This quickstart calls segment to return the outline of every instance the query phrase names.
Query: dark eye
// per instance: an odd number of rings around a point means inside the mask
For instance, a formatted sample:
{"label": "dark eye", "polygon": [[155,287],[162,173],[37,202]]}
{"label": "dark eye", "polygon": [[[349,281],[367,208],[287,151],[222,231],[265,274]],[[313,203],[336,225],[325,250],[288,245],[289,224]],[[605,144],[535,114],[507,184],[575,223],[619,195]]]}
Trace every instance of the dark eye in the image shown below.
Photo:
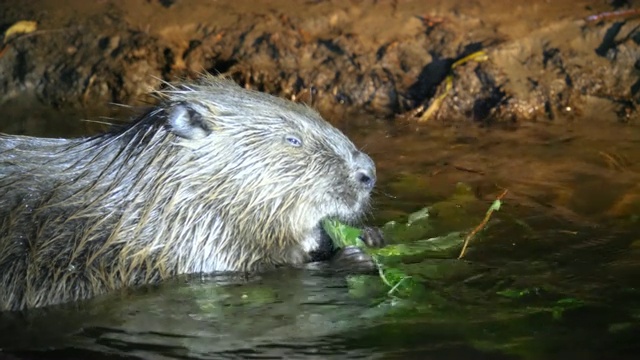
{"label": "dark eye", "polygon": [[289,135],[285,136],[285,141],[292,146],[297,147],[298,147],[302,146],[302,142],[299,137],[292,135]]}

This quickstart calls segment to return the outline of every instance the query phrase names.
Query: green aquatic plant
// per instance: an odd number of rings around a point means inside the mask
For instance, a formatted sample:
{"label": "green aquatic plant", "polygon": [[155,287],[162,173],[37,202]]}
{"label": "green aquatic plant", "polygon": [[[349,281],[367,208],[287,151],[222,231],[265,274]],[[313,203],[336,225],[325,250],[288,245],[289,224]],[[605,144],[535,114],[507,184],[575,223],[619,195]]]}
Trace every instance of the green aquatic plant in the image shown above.
{"label": "green aquatic plant", "polygon": [[[423,288],[406,269],[417,270],[423,277],[426,270],[442,272],[442,266],[454,267],[453,262],[440,264],[436,267],[430,266],[429,259],[448,259],[461,258],[470,240],[481,230],[487,227],[492,213],[500,208],[501,200],[507,192],[505,191],[493,202],[483,219],[476,215],[475,207],[480,203],[469,185],[460,182],[451,197],[410,214],[406,217],[406,221],[389,221],[381,229],[388,244],[381,248],[368,248],[361,239],[362,230],[330,219],[323,221],[323,227],[337,248],[356,246],[361,248],[372,257],[379,270],[379,278],[388,288],[387,295],[410,296]],[[370,283],[373,279],[361,275],[358,279],[351,279],[351,284]],[[479,222],[465,237],[461,231],[468,229]],[[407,267],[406,263],[422,263],[423,265]]]}

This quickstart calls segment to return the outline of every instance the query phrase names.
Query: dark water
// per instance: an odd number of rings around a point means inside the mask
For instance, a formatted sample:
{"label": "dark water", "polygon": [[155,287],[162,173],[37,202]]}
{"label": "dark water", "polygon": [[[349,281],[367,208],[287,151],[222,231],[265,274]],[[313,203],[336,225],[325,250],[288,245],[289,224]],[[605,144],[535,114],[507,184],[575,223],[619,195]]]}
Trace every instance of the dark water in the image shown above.
{"label": "dark water", "polygon": [[[364,119],[366,127],[339,125],[377,161],[380,180],[370,222],[381,225],[451,196],[457,182],[469,183],[478,198],[477,214],[482,215],[503,188],[510,190],[489,229],[472,246],[464,261],[445,259],[422,260],[417,267],[443,270],[427,272],[418,279],[426,291],[411,298],[390,297],[384,292],[356,292],[346,277],[299,270],[283,270],[246,279],[215,277],[176,279],[160,285],[101,297],[85,303],[23,313],[0,315],[0,346],[6,355],[20,358],[127,359],[238,359],[242,358],[377,359],[416,358],[435,359],[635,359],[640,350],[640,233],[636,218],[640,209],[640,130],[635,125],[609,124],[590,119],[561,124],[535,124],[514,130],[485,129],[474,126],[428,124],[420,129]],[[53,136],[75,135],[95,131],[100,126],[80,121],[66,128],[56,121],[59,113],[32,109],[25,123],[0,124],[0,131]],[[27,112],[16,106],[3,110],[14,118]],[[95,112],[76,117],[97,119]]]}

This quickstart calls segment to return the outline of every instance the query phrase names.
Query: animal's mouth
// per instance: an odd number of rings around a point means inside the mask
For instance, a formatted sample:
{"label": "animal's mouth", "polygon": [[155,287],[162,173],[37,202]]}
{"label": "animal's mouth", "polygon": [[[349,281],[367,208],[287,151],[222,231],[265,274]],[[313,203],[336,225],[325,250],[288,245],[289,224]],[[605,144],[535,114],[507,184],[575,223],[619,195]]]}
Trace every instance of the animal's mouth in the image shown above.
{"label": "animal's mouth", "polygon": [[364,201],[361,201],[356,204],[356,206],[352,207],[347,211],[336,212],[332,214],[326,216],[318,222],[322,226],[326,221],[340,223],[346,225],[352,226],[356,226],[359,224],[365,213],[364,209],[366,208],[368,203]]}
{"label": "animal's mouth", "polygon": [[350,237],[351,228],[361,228],[365,216],[369,208],[370,202],[370,195],[368,191],[366,194],[351,194],[348,196],[344,193],[339,199],[329,203],[334,205],[333,209],[325,214],[318,222],[316,226],[317,230],[322,237],[331,239],[336,242],[336,237]]}
{"label": "animal's mouth", "polygon": [[351,217],[339,216],[330,216],[326,217],[319,222],[318,225],[319,230],[324,234],[321,235],[327,235],[333,239],[337,236],[340,236],[340,234],[348,236],[349,228],[360,228],[362,224],[360,220],[361,216],[356,216]]}

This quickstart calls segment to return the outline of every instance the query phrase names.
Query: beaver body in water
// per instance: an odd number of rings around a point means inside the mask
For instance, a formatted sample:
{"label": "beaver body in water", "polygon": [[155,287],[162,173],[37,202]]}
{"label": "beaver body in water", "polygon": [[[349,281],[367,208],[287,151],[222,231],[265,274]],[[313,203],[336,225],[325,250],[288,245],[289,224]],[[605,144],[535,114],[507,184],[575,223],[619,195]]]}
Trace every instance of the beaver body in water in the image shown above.
{"label": "beaver body in water", "polygon": [[356,221],[366,212],[375,179],[375,164],[344,135],[307,106],[255,91],[247,90],[224,78],[206,76],[196,83],[171,86],[160,92],[160,104],[124,128],[91,137],[72,139],[50,139],[0,134],[0,310],[18,310],[84,299],[122,287],[152,283],[180,274],[207,273],[220,271],[245,272],[258,271],[282,265],[298,265],[310,262],[313,253],[322,247],[321,221],[329,217],[348,222]]}

